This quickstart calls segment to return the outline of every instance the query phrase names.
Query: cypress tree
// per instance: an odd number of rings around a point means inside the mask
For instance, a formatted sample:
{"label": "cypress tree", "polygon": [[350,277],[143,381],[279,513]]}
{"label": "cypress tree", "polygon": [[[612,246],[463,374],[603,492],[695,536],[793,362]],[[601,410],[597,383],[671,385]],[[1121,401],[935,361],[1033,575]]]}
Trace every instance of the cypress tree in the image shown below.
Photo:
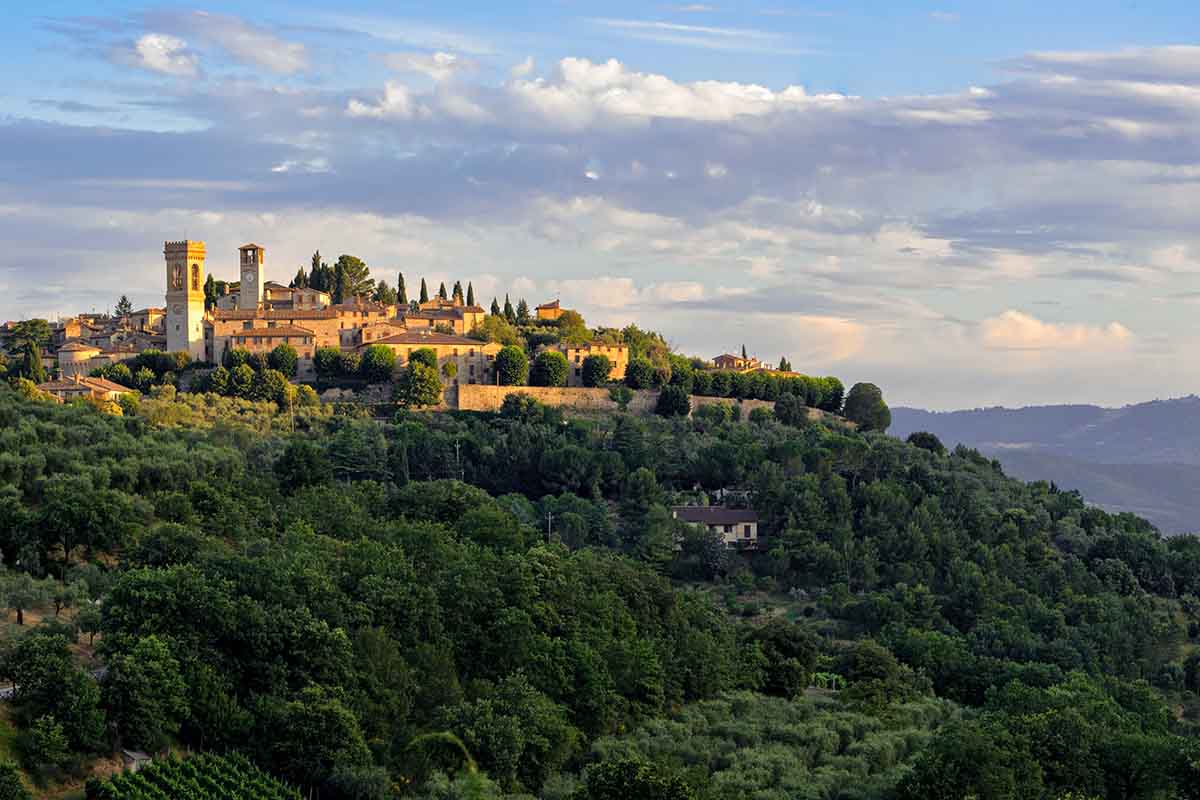
{"label": "cypress tree", "polygon": [[744,359],[748,358],[747,357],[747,352],[746,347],[743,343],[741,351],[741,357]]}
{"label": "cypress tree", "polygon": [[530,321],[529,308],[527,303],[524,298],[521,298],[517,306],[516,315],[518,323],[522,324],[526,324]]}
{"label": "cypress tree", "polygon": [[21,372],[28,379],[36,384],[46,383],[47,378],[41,358],[39,345],[32,341],[26,341]]}
{"label": "cypress tree", "polygon": [[464,300],[463,290],[460,281],[455,281],[452,291],[452,298],[460,304],[462,304]]}
{"label": "cypress tree", "polygon": [[475,306],[475,297],[472,284],[469,280],[468,284],[466,298],[466,305],[471,306]]}
{"label": "cypress tree", "polygon": [[501,309],[499,305],[498,301],[496,297],[494,297],[490,309],[490,313],[494,316],[499,316],[501,313]]}
{"label": "cypress tree", "polygon": [[408,305],[409,301],[407,295],[404,277],[402,272],[398,273],[397,296],[397,302],[401,305]]}
{"label": "cypress tree", "polygon": [[419,303],[423,304],[429,301],[428,291],[425,279],[422,277],[420,286],[419,299]]}
{"label": "cypress tree", "polygon": [[506,294],[505,304],[504,305],[503,314],[510,324],[515,324],[516,320],[516,316],[508,295]]}
{"label": "cypress tree", "polygon": [[441,282],[439,286],[438,293],[438,297],[443,300],[448,299],[446,288],[444,282]]}

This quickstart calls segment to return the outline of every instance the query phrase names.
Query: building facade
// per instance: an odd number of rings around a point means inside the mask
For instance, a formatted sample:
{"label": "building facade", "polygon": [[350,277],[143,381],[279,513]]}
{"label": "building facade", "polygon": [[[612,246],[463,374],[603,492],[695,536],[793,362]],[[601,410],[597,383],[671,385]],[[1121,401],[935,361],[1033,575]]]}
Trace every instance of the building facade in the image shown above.
{"label": "building facade", "polygon": [[165,322],[166,346],[169,352],[187,352],[196,360],[205,360],[204,318],[205,314],[204,290],[206,250],[204,242],[185,240],[165,243],[164,254],[166,265],[167,282]]}
{"label": "building facade", "polygon": [[758,547],[759,542],[757,513],[750,509],[735,509],[713,506],[677,506],[672,509],[673,517],[687,523],[702,526],[721,537],[728,548],[753,549]]}
{"label": "building facade", "polygon": [[453,378],[443,377],[443,382],[451,384],[489,384],[495,381],[495,358],[501,349],[501,345],[458,336],[420,330],[410,330],[377,341],[361,344],[360,350],[373,345],[387,346],[397,357],[397,369],[406,366],[413,352],[423,348],[431,349],[437,354],[439,369],[445,377],[447,363],[455,364]]}
{"label": "building facade", "polygon": [[599,342],[592,342],[581,346],[560,345],[557,349],[564,354],[568,363],[568,387],[583,387],[582,364],[590,356],[595,355],[607,357],[612,365],[608,378],[612,380],[623,380],[629,360],[629,347],[623,344],[610,344]]}

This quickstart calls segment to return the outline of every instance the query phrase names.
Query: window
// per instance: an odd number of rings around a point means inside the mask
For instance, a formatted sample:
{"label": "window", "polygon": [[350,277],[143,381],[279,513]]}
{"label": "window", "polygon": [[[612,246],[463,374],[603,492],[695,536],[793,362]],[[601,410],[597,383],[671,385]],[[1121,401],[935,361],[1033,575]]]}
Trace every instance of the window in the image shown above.
{"label": "window", "polygon": [[246,330],[252,329],[253,325],[252,321],[246,321],[244,322],[243,323],[243,329]]}
{"label": "window", "polygon": [[724,525],[723,529],[724,533],[731,533],[732,531],[733,526],[731,525]]}
{"label": "window", "polygon": [[751,538],[752,534],[752,529],[751,525],[747,524],[743,526],[743,538]]}

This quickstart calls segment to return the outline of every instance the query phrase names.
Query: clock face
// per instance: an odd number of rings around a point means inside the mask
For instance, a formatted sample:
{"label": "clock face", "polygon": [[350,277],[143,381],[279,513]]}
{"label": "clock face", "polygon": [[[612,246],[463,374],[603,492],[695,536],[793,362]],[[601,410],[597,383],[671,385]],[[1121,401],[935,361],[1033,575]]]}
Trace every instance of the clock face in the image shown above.
{"label": "clock face", "polygon": [[245,270],[242,275],[243,281],[250,283],[254,282],[255,278],[254,272],[250,270]]}

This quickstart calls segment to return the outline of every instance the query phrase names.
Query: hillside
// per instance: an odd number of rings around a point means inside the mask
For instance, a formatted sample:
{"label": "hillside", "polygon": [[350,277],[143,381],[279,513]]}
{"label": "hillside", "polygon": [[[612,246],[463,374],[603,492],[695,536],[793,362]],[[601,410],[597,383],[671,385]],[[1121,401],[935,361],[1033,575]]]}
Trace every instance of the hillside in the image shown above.
{"label": "hillside", "polygon": [[893,408],[892,434],[903,437],[920,429],[937,434],[949,447],[959,443],[978,449],[998,459],[1011,474],[1024,480],[1049,480],[1064,488],[1080,490],[1094,504],[1111,510],[1137,513],[1168,533],[1200,530],[1200,497],[1194,489],[1200,485],[1200,398],[1192,396],[1164,401],[1155,401],[1113,409],[1087,405],[1042,406],[1017,409],[992,408],[950,412],[932,412],[908,408]]}
{"label": "hillside", "polygon": [[[12,705],[23,768],[34,776],[110,753],[113,734],[126,746],[236,752],[306,794],[328,798],[600,800],[619,796],[697,800],[926,800],[938,786],[979,797],[1060,800],[1064,797],[1196,797],[1174,789],[1200,785],[1195,729],[1199,717],[1200,541],[1191,536],[1165,540],[1136,516],[1106,514],[1073,494],[1010,479],[974,450],[944,453],[806,418],[734,420],[728,407],[706,406],[690,418],[612,414],[577,420],[532,401],[506,403],[502,414],[398,412],[382,423],[337,407],[288,416],[272,404],[165,393],[116,418],[83,406],[30,401],[0,387],[0,543],[9,605],[38,588],[54,594],[94,573],[86,607],[100,611],[98,651],[108,670],[98,684],[73,661],[70,648],[79,631],[61,621],[14,634],[0,651],[0,670],[22,688]],[[721,534],[684,524],[670,510],[728,488],[749,501],[767,546],[754,551],[727,547]],[[1071,759],[1057,749],[1062,730],[1069,730]]]}

